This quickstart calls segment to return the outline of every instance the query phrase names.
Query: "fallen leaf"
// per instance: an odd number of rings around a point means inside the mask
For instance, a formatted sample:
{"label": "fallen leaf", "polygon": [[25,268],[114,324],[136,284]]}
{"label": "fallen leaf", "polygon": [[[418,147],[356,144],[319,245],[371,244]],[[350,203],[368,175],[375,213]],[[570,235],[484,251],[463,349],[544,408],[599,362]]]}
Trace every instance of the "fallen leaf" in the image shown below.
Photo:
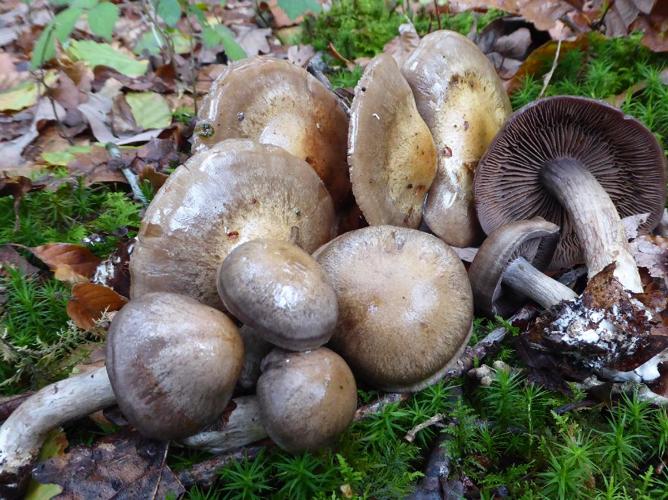
{"label": "fallen leaf", "polygon": [[631,253],[635,259],[638,266],[646,269],[652,277],[663,279],[668,287],[668,238],[657,235],[643,235],[631,241],[629,245]]}
{"label": "fallen leaf", "polygon": [[[0,111],[17,111],[32,106],[37,103],[39,97],[45,93],[46,89],[43,84],[33,79],[23,82],[14,87],[0,93]],[[44,81],[48,87],[52,85],[58,80],[58,74],[54,71],[47,71],[44,77]]]}
{"label": "fallen leaf", "polygon": [[171,497],[178,498],[186,491],[173,472],[165,463],[168,444],[143,438],[138,433],[127,431],[101,438],[92,447],[84,446],[73,447],[69,453],[52,458],[36,466],[33,472],[34,477],[38,482],[59,484],[63,489],[61,498],[75,499],[92,498],[100,499],[123,498],[142,498],[146,499]]}
{"label": "fallen leaf", "polygon": [[95,324],[102,316],[106,311],[116,311],[121,309],[126,304],[127,300],[110,288],[102,285],[91,283],[77,283],[72,289],[72,295],[67,305],[67,314],[79,328],[86,330],[91,330],[95,328]]}
{"label": "fallen leaf", "polygon": [[254,26],[244,25],[240,25],[232,27],[236,33],[236,41],[244,51],[247,57],[252,57],[261,54],[266,54],[270,52],[270,47],[266,37],[271,36],[272,31],[268,28],[258,28]]}
{"label": "fallen leaf", "polygon": [[404,62],[418,45],[421,40],[412,23],[404,23],[399,26],[399,35],[388,42],[383,48],[383,52],[390,54],[395,60],[400,68]]}
{"label": "fallen leaf", "polygon": [[31,275],[37,273],[39,269],[31,264],[20,254],[15,249],[15,248],[9,245],[2,245],[0,248],[0,276],[2,273],[3,268],[7,266],[15,268],[23,275]]}
{"label": "fallen leaf", "polygon": [[[38,457],[38,461],[44,461],[48,459],[65,455],[65,451],[69,445],[66,434],[61,428],[52,430],[42,446]],[[25,500],[47,500],[55,497],[63,492],[63,488],[59,485],[55,484],[43,484],[38,482],[31,478],[26,493]]]}
{"label": "fallen leaf", "polygon": [[86,40],[82,41],[72,40],[67,49],[67,53],[74,61],[83,61],[92,67],[101,66],[107,66],[112,68],[120,73],[130,77],[138,77],[144,75],[148,67],[148,61],[142,60],[137,60],[131,55],[120,51],[107,44]]}
{"label": "fallen leaf", "polygon": [[59,151],[54,151],[44,152],[41,154],[41,158],[47,165],[52,167],[61,166],[66,166],[80,153],[89,153],[93,147],[89,145],[74,145]]}
{"label": "fallen leaf", "polygon": [[287,57],[288,61],[292,63],[302,67],[306,67],[311,58],[315,55],[315,49],[310,45],[291,45],[287,51]]}
{"label": "fallen leaf", "polygon": [[110,256],[99,264],[91,282],[109,287],[124,297],[129,297],[130,285],[129,260],[135,243],[134,238],[128,241],[122,242]]}
{"label": "fallen leaf", "polygon": [[67,243],[51,243],[29,249],[36,257],[49,266],[54,273],[54,277],[59,280],[73,283],[77,283],[88,280],[94,275],[95,271],[101,260],[86,248],[81,246]]}
{"label": "fallen leaf", "polygon": [[152,92],[130,92],[125,95],[125,99],[130,107],[132,114],[137,125],[144,129],[162,129],[167,127],[171,124],[172,116],[169,105],[164,97],[159,94]]}

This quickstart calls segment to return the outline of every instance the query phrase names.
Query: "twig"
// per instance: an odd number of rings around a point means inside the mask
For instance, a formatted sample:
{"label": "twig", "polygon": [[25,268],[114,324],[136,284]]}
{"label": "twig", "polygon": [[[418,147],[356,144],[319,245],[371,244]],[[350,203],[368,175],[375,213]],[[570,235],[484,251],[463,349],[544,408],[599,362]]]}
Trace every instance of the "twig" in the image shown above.
{"label": "twig", "polygon": [[329,42],[328,43],[328,48],[334,58],[344,63],[349,70],[355,67],[355,63],[351,61],[346,58],[341,54],[338,51],[331,41]]}
{"label": "twig", "polygon": [[563,40],[558,40],[557,47],[555,55],[552,66],[548,73],[544,77],[544,81],[543,86],[539,95],[539,98],[543,96],[549,84],[556,69],[558,63],[562,41]]}
{"label": "twig", "polygon": [[437,0],[433,0],[434,7],[435,11],[435,17],[436,15],[438,29],[441,30],[442,28],[441,20],[440,15],[438,4],[438,2]]}
{"label": "twig", "polygon": [[214,457],[206,461],[195,464],[192,468],[182,471],[178,476],[179,481],[186,489],[194,486],[207,487],[211,486],[219,479],[218,472],[221,468],[234,461],[240,461],[244,459],[254,459],[265,447],[263,446],[253,446],[239,449],[231,453]]}
{"label": "twig", "polygon": [[141,202],[143,205],[147,205],[148,202],[141,189],[138,183],[138,177],[131,169],[127,167],[122,157],[119,147],[115,144],[111,143],[107,143],[105,147],[110,157],[110,161],[114,162],[120,168],[132,190],[133,196],[136,200]]}
{"label": "twig", "polygon": [[450,472],[450,457],[445,444],[450,438],[445,434],[441,434],[437,440],[428,458],[424,471],[424,476],[416,486],[414,491],[406,498],[412,500],[419,500],[451,498],[456,498],[447,494],[453,490],[448,484],[448,479]]}
{"label": "twig", "polygon": [[406,401],[411,397],[411,393],[388,393],[383,396],[373,403],[359,407],[356,411],[353,420],[358,421],[362,420],[374,414],[380,413],[387,405]]}
{"label": "twig", "polygon": [[414,427],[405,435],[404,439],[407,441],[412,443],[415,439],[417,433],[426,428],[437,424],[441,422],[445,419],[445,414],[438,413],[433,416],[425,421],[419,424]]}
{"label": "twig", "polygon": [[166,463],[166,459],[169,451],[170,443],[167,441],[164,445],[164,450],[160,465],[159,474],[156,483],[155,488],[151,497],[151,500],[155,500],[157,496],[163,475],[164,468]]}

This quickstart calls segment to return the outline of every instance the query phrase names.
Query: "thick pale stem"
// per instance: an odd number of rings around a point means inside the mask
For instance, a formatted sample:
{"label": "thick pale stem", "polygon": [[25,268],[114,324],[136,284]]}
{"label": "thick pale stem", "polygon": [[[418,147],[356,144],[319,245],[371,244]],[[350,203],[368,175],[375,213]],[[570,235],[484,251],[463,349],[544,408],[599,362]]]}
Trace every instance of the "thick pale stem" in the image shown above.
{"label": "thick pale stem", "polygon": [[633,292],[642,292],[641,280],[634,260],[629,250],[624,228],[618,213],[611,199],[593,175],[578,161],[566,157],[547,164],[541,172],[541,179],[544,185],[558,200],[568,212],[573,223],[584,253],[589,277],[596,275],[612,262],[616,264],[614,275],[625,288]]}
{"label": "thick pale stem", "polygon": [[563,301],[572,300],[577,299],[577,294],[568,287],[546,275],[537,269],[521,256],[510,263],[504,272],[502,279],[503,284],[508,286],[539,304],[546,309]]}
{"label": "thick pale stem", "polygon": [[22,405],[8,417],[0,429],[0,484],[9,489],[19,489],[30,466],[37,456],[49,431],[69,421],[77,419],[114,404],[115,398],[105,367],[97,370],[68,378],[45,387],[24,401]]}
{"label": "thick pale stem", "polygon": [[235,406],[230,413],[225,415],[219,422],[200,432],[183,440],[183,444],[189,447],[203,449],[215,454],[221,454],[242,446],[258,441],[267,437],[267,433],[261,421],[259,405],[255,396],[246,396],[233,399],[231,403]]}

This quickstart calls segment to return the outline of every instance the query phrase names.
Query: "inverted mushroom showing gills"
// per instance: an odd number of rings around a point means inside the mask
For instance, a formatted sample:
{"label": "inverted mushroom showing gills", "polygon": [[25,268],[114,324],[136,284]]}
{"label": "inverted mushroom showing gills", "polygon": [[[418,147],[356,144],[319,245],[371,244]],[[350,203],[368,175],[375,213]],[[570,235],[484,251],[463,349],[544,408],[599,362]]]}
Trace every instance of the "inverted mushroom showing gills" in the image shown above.
{"label": "inverted mushroom showing gills", "polygon": [[262,365],[262,373],[257,386],[258,398],[262,420],[269,435],[278,446],[290,452],[312,451],[331,443],[352,421],[357,405],[357,393],[355,380],[349,367],[341,357],[327,348],[320,348],[312,351],[293,353],[276,349],[265,358]]}
{"label": "inverted mushroom showing gills", "polygon": [[249,140],[231,139],[194,156],[172,174],[151,202],[144,217],[130,261],[131,297],[138,297],[148,292],[161,291],[187,295],[207,305],[223,308],[216,287],[216,273],[220,264],[234,247],[249,240],[260,238],[287,240],[295,236],[300,247],[310,253],[335,236],[336,222],[331,198],[318,176],[307,164],[278,147],[259,144]]}
{"label": "inverted mushroom showing gills", "polygon": [[107,338],[107,371],[120,408],[127,420],[145,436],[156,439],[167,440],[187,437],[209,424],[222,414],[231,396],[243,363],[243,343],[235,325],[225,314],[211,307],[203,305],[188,297],[166,293],[150,293],[133,300],[114,316]]}
{"label": "inverted mushroom showing gills", "polygon": [[305,350],[319,347],[328,341],[337,322],[338,312],[336,293],[318,263],[306,252],[290,242],[259,239],[250,241],[238,246],[225,258],[218,271],[218,290],[225,306],[232,314],[266,340],[280,347],[291,350]]}
{"label": "inverted mushroom showing gills", "polygon": [[469,269],[469,276],[473,292],[476,309],[487,316],[508,316],[517,310],[528,297],[547,309],[561,301],[575,299],[578,295],[572,290],[541,272],[550,264],[559,236],[559,227],[540,218],[529,220],[510,223],[499,228],[486,239],[478,251]]}
{"label": "inverted mushroom showing gills", "polygon": [[418,390],[435,381],[446,371],[450,363],[465,346],[471,331],[473,312],[472,294],[466,270],[455,252],[437,237],[416,230],[391,226],[371,226],[339,236],[313,254],[329,277],[337,293],[339,308],[339,320],[330,344],[349,364],[361,381],[378,388],[394,391]]}
{"label": "inverted mushroom showing gills", "polygon": [[223,140],[233,138],[247,138],[263,143],[282,147],[290,153],[309,163],[321,178],[338,206],[344,201],[350,190],[346,153],[348,118],[345,111],[341,108],[335,95],[304,69],[288,62],[266,57],[257,57],[230,64],[216,80],[204,101],[198,115],[198,125],[194,137],[194,150],[199,152]]}
{"label": "inverted mushroom showing gills", "polygon": [[418,113],[412,92],[393,57],[383,53],[368,64],[356,88],[351,110],[348,154],[353,191],[356,201],[370,225],[387,224],[417,228],[421,222],[423,201],[436,173],[436,152],[431,133]]}
{"label": "inverted mushroom showing gills", "polygon": [[478,214],[483,229],[488,233],[509,222],[539,216],[560,226],[561,234],[553,262],[554,268],[566,268],[585,260],[590,278],[612,263],[616,264],[615,277],[627,290],[642,293],[640,278],[633,258],[629,252],[627,240],[620,217],[650,213],[641,229],[650,230],[658,224],[666,197],[666,162],[661,147],[651,132],[637,120],[622,113],[619,109],[599,101],[579,97],[562,96],[542,99],[528,105],[515,113],[497,136],[481,161],[476,174],[474,187]]}
{"label": "inverted mushroom showing gills", "polygon": [[431,230],[448,244],[458,247],[469,247],[478,243],[482,235],[476,216],[472,190],[474,172],[479,160],[511,111],[510,101],[492,64],[473,42],[460,34],[450,31],[437,31],[425,36],[415,50],[402,66],[402,72],[412,89],[419,112],[431,131],[436,147],[438,163],[437,175],[429,191],[424,210],[424,220]]}

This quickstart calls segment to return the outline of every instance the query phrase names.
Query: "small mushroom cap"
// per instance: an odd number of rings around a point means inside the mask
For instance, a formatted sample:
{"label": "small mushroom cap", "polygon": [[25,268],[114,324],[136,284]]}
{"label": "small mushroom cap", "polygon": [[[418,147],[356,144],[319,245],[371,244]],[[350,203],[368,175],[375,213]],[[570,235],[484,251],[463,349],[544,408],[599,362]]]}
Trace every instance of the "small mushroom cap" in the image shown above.
{"label": "small mushroom cap", "polygon": [[418,113],[412,92],[393,57],[387,54],[380,54],[368,64],[361,79],[356,88],[351,110],[348,154],[353,191],[356,200],[370,225],[387,224],[417,228],[421,222],[424,199],[436,173],[436,152],[431,133]]}
{"label": "small mushroom cap", "polygon": [[299,245],[310,253],[336,235],[336,222],[332,200],[320,179],[307,164],[278,147],[259,144],[249,140],[232,139],[222,142],[209,150],[194,156],[172,174],[157,194],[146,211],[130,261],[131,296],[136,297],[151,291],[164,291],[184,294],[213,307],[223,308],[216,287],[216,275],[219,265],[234,247],[251,239],[264,238],[289,240],[292,234],[297,233]]}
{"label": "small mushroom cap", "polygon": [[107,371],[119,406],[127,420],[146,437],[163,440],[184,438],[195,433],[218,418],[223,412],[230,398],[241,369],[244,354],[243,343],[233,322],[223,313],[213,308],[203,305],[188,297],[169,293],[149,293],[129,302],[113,318],[107,338]]}
{"label": "small mushroom cap", "polygon": [[288,62],[266,57],[257,57],[230,64],[216,80],[204,101],[198,115],[200,125],[205,124],[214,129],[208,134],[194,134],[194,151],[201,151],[225,139],[234,138],[248,138],[263,143],[282,147],[292,154],[309,163],[322,179],[337,205],[343,202],[350,190],[346,157],[348,118],[334,94],[304,69]]}
{"label": "small mushroom cap", "polygon": [[577,160],[589,170],[607,192],[621,217],[649,213],[647,221],[639,228],[648,232],[658,224],[666,200],[666,162],[662,149],[654,136],[643,124],[614,107],[603,102],[581,97],[559,96],[537,100],[514,113],[494,140],[481,162],[476,173],[474,189],[479,219],[483,229],[487,234],[509,222],[539,216],[561,227],[561,235],[552,264],[552,268],[568,268],[583,261],[581,247],[568,213],[541,183],[540,173],[544,165],[561,158],[571,158]]}
{"label": "small mushroom cap", "polygon": [[432,231],[447,243],[457,247],[468,247],[478,243],[482,235],[476,216],[472,189],[474,172],[479,160],[511,111],[510,102],[494,67],[477,46],[466,37],[451,31],[437,31],[425,36],[403,66],[402,71],[413,91],[419,112],[431,131],[436,146],[438,161],[437,175],[428,194],[424,210],[424,220]]}
{"label": "small mushroom cap", "polygon": [[218,291],[226,308],[243,323],[252,327],[266,340],[277,346],[292,350],[304,350],[319,347],[328,341],[337,322],[338,312],[336,294],[327,277],[314,258],[295,245],[285,241],[257,239],[238,246],[225,258],[218,272]]}
{"label": "small mushroom cap", "polygon": [[511,262],[519,257],[523,257],[538,270],[542,271],[549,266],[559,238],[559,227],[539,217],[529,220],[513,222],[500,227],[486,238],[477,253],[469,269],[469,274],[476,310],[481,314],[492,317],[496,315],[507,317],[518,309],[526,299],[502,284],[503,273]]}
{"label": "small mushroom cap", "polygon": [[473,316],[472,294],[465,268],[453,250],[437,237],[416,230],[391,226],[371,226],[339,236],[317,251],[314,256],[328,275],[337,293],[339,305],[339,320],[331,341],[332,348],[343,356],[360,379],[372,386],[392,391],[417,389],[429,384],[442,373],[465,345],[470,334]]}
{"label": "small mushroom cap", "polygon": [[355,380],[349,367],[341,357],[327,348],[320,348],[316,350],[296,353],[275,349],[262,361],[262,373],[257,386],[257,393],[262,421],[271,439],[281,448],[292,453],[316,450],[331,443],[352,421],[357,406],[357,393]]}

